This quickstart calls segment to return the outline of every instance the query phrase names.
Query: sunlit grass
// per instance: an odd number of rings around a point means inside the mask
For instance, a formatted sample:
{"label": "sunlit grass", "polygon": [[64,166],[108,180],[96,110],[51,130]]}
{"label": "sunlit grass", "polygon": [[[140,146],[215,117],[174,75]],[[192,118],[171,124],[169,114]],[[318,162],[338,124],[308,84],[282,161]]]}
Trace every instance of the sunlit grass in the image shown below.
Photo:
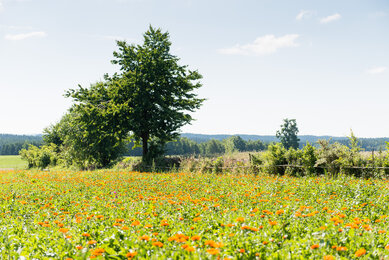
{"label": "sunlit grass", "polygon": [[27,162],[21,159],[22,158],[18,155],[4,155],[0,156],[0,169],[10,169],[8,168],[17,169],[25,169],[27,166]]}

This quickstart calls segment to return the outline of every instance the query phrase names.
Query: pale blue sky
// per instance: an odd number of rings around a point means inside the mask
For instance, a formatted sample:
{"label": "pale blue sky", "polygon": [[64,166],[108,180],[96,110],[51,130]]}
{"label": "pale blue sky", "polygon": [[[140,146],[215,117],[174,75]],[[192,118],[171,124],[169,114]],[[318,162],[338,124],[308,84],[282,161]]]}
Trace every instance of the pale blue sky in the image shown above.
{"label": "pale blue sky", "polygon": [[141,43],[143,34],[150,24],[170,32],[172,44],[172,52],[181,58],[181,64],[187,64],[192,69],[198,69],[204,78],[199,95],[208,99],[195,115],[196,121],[182,129],[183,132],[211,134],[219,133],[232,134],[267,134],[274,135],[284,118],[296,118],[301,134],[348,136],[351,127],[359,137],[389,137],[389,0],[284,1],[266,0],[247,1],[227,0],[164,0],[0,0],[0,133],[32,134],[41,132],[44,127],[59,120],[71,103],[62,96],[67,88],[76,88],[78,84],[86,86],[102,78],[104,73],[114,73],[118,68],[110,63],[112,53],[116,48],[115,39],[125,39],[129,42]]}

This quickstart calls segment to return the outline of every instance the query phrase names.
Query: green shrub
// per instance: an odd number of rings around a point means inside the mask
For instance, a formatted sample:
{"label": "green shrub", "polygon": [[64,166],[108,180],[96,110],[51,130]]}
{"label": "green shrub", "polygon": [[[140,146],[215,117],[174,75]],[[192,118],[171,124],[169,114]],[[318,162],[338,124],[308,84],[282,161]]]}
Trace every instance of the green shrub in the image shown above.
{"label": "green shrub", "polygon": [[40,148],[37,147],[33,145],[29,145],[28,149],[22,149],[20,152],[22,159],[26,160],[28,164],[28,168],[38,168],[43,169],[49,166],[56,166],[58,162],[59,158],[59,156],[57,152],[56,151],[58,150],[56,145],[52,143],[48,145],[44,145]]}
{"label": "green shrub", "polygon": [[263,163],[262,171],[272,174],[283,175],[285,172],[285,167],[279,165],[284,165],[288,164],[287,157],[287,151],[280,142],[275,144],[272,144],[268,146],[268,150],[262,153],[260,161],[264,162]]}

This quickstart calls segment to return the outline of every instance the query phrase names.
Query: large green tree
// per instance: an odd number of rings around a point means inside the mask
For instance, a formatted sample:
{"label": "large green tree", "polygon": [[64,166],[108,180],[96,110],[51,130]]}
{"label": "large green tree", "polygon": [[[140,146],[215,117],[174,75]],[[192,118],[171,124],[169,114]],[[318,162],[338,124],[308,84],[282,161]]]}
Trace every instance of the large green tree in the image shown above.
{"label": "large green tree", "polygon": [[[184,125],[190,123],[193,119],[189,113],[194,111],[200,107],[205,99],[198,98],[194,91],[202,86],[199,80],[203,77],[196,71],[189,70],[187,66],[179,65],[179,58],[170,53],[171,44],[168,32],[163,32],[150,26],[148,31],[144,35],[144,41],[142,45],[129,44],[124,41],[117,41],[119,50],[114,52],[115,59],[111,62],[120,66],[120,72],[111,76],[105,75],[105,81],[89,89],[81,88],[67,92],[67,96],[72,97],[76,102],[71,111],[76,114],[78,125],[81,125],[85,138],[95,138],[102,132],[106,134],[108,146],[116,139],[119,143],[124,138],[124,134],[129,134],[143,148],[142,159],[149,162],[163,151],[164,144],[178,137],[178,130]],[[104,161],[110,157],[104,157]]]}
{"label": "large green tree", "polygon": [[299,146],[299,139],[297,136],[298,132],[299,132],[296,121],[295,119],[284,119],[284,123],[281,125],[281,129],[276,132],[276,137],[279,138],[283,146],[287,149],[292,148],[297,149]]}
{"label": "large green tree", "polygon": [[179,58],[170,53],[171,44],[168,32],[163,32],[150,26],[148,31],[144,35],[144,41],[142,45],[128,44],[124,41],[118,41],[119,50],[113,53],[115,58],[112,63],[120,66],[120,74],[116,74],[110,79],[115,83],[113,101],[121,115],[124,129],[128,129],[137,142],[142,143],[143,153],[143,160],[150,160],[155,154],[149,144],[153,139],[153,143],[162,145],[178,137],[178,130],[184,125],[190,123],[193,119],[189,112],[193,112],[200,107],[204,100],[197,97],[193,91],[202,86],[199,81],[202,77],[198,72],[189,70],[187,66],[179,65]]}

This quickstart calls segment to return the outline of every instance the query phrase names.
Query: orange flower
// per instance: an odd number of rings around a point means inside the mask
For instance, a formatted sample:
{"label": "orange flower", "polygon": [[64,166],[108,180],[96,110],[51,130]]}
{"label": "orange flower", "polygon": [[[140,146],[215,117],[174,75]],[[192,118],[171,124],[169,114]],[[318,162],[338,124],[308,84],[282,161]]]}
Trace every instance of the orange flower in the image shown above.
{"label": "orange flower", "polygon": [[339,251],[347,251],[347,247],[337,247],[336,250]]}
{"label": "orange flower", "polygon": [[366,254],[366,250],[363,248],[359,249],[355,252],[355,257],[359,257],[365,255]]}
{"label": "orange flower", "polygon": [[149,241],[150,239],[150,237],[146,235],[142,235],[144,236],[140,237],[141,240]]}
{"label": "orange flower", "polygon": [[135,257],[137,254],[137,252],[135,251],[133,251],[128,253],[127,252],[126,257],[130,258],[130,259]]}
{"label": "orange flower", "polygon": [[311,249],[315,249],[319,248],[319,245],[317,244],[315,244],[310,247]]}
{"label": "orange flower", "polygon": [[70,230],[67,228],[61,228],[60,227],[59,232],[66,233]]}
{"label": "orange flower", "polygon": [[216,255],[220,253],[220,251],[219,250],[215,248],[213,248],[205,250],[210,254],[212,255]]}
{"label": "orange flower", "polygon": [[191,252],[195,251],[195,248],[191,246],[189,246],[185,248],[186,251]]}
{"label": "orange flower", "polygon": [[152,245],[155,246],[159,247],[163,247],[163,243],[156,241],[158,242],[153,242]]}
{"label": "orange flower", "polygon": [[245,253],[245,249],[240,249],[239,252],[241,253]]}
{"label": "orange flower", "polygon": [[325,255],[327,256],[323,256],[323,260],[335,260],[335,257],[331,255]]}
{"label": "orange flower", "polygon": [[88,240],[88,245],[93,245],[97,243],[97,241],[95,240],[90,240],[89,242]]}
{"label": "orange flower", "polygon": [[278,210],[276,212],[277,215],[280,215],[284,213],[284,210],[282,209]]}
{"label": "orange flower", "polygon": [[193,241],[197,241],[201,239],[201,237],[197,235],[193,235],[195,236],[191,236],[193,237],[191,238]]}
{"label": "orange flower", "polygon": [[86,237],[90,237],[90,234],[88,233],[83,233],[82,236]]}
{"label": "orange flower", "polygon": [[97,248],[93,250],[92,249],[91,255],[94,256],[101,256],[103,252],[104,254],[105,250],[101,248]]}
{"label": "orange flower", "polygon": [[136,226],[140,225],[140,222],[137,220],[136,220],[132,222],[131,225],[132,226]]}
{"label": "orange flower", "polygon": [[246,220],[242,217],[238,217],[236,220],[236,222],[243,222]]}
{"label": "orange flower", "polygon": [[83,249],[83,247],[79,245],[75,247],[79,250]]}

